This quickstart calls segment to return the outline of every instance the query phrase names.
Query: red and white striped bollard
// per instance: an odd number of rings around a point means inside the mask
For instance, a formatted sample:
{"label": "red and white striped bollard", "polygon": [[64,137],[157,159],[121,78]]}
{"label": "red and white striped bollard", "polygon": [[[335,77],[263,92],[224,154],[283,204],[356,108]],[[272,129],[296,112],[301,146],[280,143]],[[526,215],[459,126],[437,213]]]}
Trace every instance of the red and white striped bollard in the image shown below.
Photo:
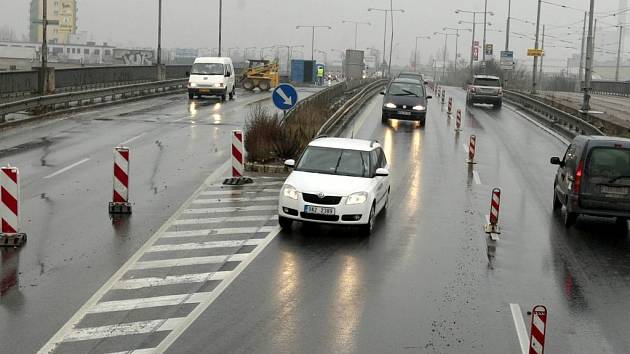
{"label": "red and white striped bollard", "polygon": [[545,306],[541,305],[538,305],[533,308],[532,313],[532,318],[530,340],[530,345],[529,354],[543,354],[544,350],[546,330],[547,310]]}
{"label": "red and white striped bollard", "polygon": [[461,127],[461,109],[458,109],[456,115],[456,126],[455,130],[456,132],[460,132],[462,130]]}
{"label": "red and white striped bollard", "polygon": [[467,162],[471,164],[474,164],[474,160],[476,149],[476,135],[471,135],[470,138],[469,143],[468,160]]}
{"label": "red and white striped bollard", "polygon": [[109,212],[113,214],[130,214],[132,210],[131,205],[129,202],[129,184],[130,162],[130,150],[126,147],[116,147],[114,150],[114,163],[113,186],[113,201],[109,203]]}
{"label": "red and white striped bollard", "polygon": [[486,227],[486,233],[494,234],[498,234],[500,233],[498,225],[500,205],[501,194],[501,190],[499,188],[495,188],[492,190],[491,205],[489,219],[489,223]]}
{"label": "red and white striped bollard", "polygon": [[445,102],[445,95],[446,93],[444,88],[442,88],[441,95],[441,103],[444,104]]}
{"label": "red and white striped bollard", "polygon": [[452,112],[452,97],[449,97],[448,100],[448,104],[447,113],[450,115]]}
{"label": "red and white striped bollard", "polygon": [[237,178],[243,177],[244,173],[244,167],[245,163],[244,158],[244,152],[243,131],[239,130],[232,130],[232,145],[231,152],[232,170],[232,177]]}
{"label": "red and white striped bollard", "polygon": [[0,195],[1,199],[0,212],[1,225],[0,232],[0,246],[21,246],[26,240],[26,234],[20,232],[20,189],[19,170],[15,167],[8,166],[1,168],[0,177]]}

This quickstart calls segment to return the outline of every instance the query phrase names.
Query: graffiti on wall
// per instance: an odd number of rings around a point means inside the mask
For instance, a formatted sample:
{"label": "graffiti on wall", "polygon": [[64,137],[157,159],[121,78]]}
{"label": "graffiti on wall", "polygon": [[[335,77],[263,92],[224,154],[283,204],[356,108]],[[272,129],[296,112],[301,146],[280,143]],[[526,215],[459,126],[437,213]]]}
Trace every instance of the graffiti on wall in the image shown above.
{"label": "graffiti on wall", "polygon": [[151,50],[125,49],[114,49],[114,58],[117,64],[128,65],[153,65],[154,57],[154,52]]}

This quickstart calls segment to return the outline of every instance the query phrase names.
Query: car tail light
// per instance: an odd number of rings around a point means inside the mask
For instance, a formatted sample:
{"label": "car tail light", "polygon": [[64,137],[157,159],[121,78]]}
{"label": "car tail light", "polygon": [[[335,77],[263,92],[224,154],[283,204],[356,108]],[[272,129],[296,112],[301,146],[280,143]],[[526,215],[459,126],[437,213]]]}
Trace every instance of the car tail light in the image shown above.
{"label": "car tail light", "polygon": [[573,192],[578,193],[579,193],[581,184],[581,180],[583,175],[583,161],[581,160],[578,165],[575,175],[575,177],[573,185]]}
{"label": "car tail light", "polygon": [[471,87],[470,90],[471,93],[476,93],[476,91],[475,87]]}

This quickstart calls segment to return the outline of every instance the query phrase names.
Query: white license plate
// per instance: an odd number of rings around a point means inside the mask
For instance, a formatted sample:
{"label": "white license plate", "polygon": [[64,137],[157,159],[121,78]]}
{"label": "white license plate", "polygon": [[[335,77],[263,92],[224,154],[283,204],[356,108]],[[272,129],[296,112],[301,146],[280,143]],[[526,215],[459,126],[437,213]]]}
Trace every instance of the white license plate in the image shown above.
{"label": "white license plate", "polygon": [[624,195],[628,194],[628,188],[626,187],[616,187],[602,186],[601,188],[601,192],[607,194]]}
{"label": "white license plate", "polygon": [[411,114],[411,112],[405,111],[398,111],[398,114],[408,116],[412,115]]}
{"label": "white license plate", "polygon": [[304,208],[304,212],[306,213],[324,215],[335,215],[335,208],[326,207],[322,207],[306,205]]}

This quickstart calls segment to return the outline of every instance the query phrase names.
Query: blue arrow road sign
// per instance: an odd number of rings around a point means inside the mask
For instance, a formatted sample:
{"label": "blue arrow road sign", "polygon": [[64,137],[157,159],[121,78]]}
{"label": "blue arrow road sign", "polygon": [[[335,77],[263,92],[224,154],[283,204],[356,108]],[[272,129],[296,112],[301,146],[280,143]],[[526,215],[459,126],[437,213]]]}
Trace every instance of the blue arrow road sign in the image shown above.
{"label": "blue arrow road sign", "polygon": [[281,84],[276,87],[272,94],[272,98],[275,105],[278,109],[283,110],[288,110],[294,107],[298,100],[298,94],[296,89],[292,85],[286,84]]}

